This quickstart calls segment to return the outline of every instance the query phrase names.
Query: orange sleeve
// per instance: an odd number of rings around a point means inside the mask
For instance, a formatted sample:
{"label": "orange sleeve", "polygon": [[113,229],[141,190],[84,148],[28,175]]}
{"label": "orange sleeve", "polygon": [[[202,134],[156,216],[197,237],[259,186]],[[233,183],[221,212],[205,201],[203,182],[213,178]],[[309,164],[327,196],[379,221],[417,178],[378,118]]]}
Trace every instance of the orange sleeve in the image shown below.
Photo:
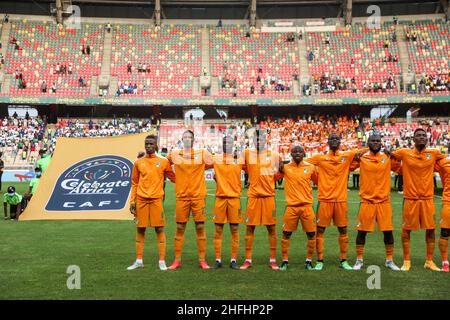
{"label": "orange sleeve", "polygon": [[321,156],[319,153],[318,155],[316,155],[310,158],[305,159],[305,161],[309,163],[317,166],[319,164]]}
{"label": "orange sleeve", "polygon": [[171,163],[168,160],[167,165],[164,171],[164,176],[170,180],[171,182],[175,183],[176,180],[175,173],[173,172]]}
{"label": "orange sleeve", "polygon": [[402,160],[405,154],[406,149],[400,149],[393,151],[392,154],[393,157],[398,160]]}
{"label": "orange sleeve", "polygon": [[136,162],[135,162],[133,167],[131,180],[132,184],[131,194],[130,203],[135,203],[136,201],[137,193],[137,189],[139,182],[139,171],[137,168]]}
{"label": "orange sleeve", "polygon": [[169,160],[169,164],[171,164],[172,166],[173,162],[172,155],[172,151],[170,152],[169,153],[167,157],[168,162]]}
{"label": "orange sleeve", "polygon": [[439,161],[446,158],[448,156],[445,154],[443,154],[436,150],[435,157],[436,155],[436,161]]}

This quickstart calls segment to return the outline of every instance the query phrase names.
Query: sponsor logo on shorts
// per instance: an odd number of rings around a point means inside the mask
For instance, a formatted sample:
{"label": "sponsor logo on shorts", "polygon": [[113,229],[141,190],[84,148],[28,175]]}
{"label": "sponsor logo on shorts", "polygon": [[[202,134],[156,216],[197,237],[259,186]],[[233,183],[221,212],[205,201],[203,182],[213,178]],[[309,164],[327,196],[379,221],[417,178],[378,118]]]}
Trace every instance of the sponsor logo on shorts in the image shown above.
{"label": "sponsor logo on shorts", "polygon": [[216,219],[216,215],[214,215],[213,218],[213,220]]}
{"label": "sponsor logo on shorts", "polygon": [[61,173],[56,182],[49,200],[44,209],[48,211],[101,211],[119,210],[124,208],[128,199],[131,189],[131,170],[133,163],[129,160],[123,157],[114,155],[102,155],[82,160],[72,165]]}
{"label": "sponsor logo on shorts", "polygon": [[247,222],[251,221],[249,220],[251,219],[247,216],[245,220]]}
{"label": "sponsor logo on shorts", "polygon": [[362,224],[359,220],[356,226],[356,227],[360,227]]}
{"label": "sponsor logo on shorts", "polygon": [[316,221],[316,223],[320,223],[320,218],[317,218]]}

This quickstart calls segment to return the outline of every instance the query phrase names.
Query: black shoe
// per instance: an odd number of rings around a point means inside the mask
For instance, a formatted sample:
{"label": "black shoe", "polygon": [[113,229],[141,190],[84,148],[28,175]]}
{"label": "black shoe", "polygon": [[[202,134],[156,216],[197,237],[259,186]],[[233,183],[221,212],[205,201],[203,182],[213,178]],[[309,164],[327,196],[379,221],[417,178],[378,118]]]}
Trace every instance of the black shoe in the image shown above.
{"label": "black shoe", "polygon": [[230,268],[237,270],[239,270],[239,266],[238,266],[236,261],[231,261],[230,264]]}
{"label": "black shoe", "polygon": [[211,268],[213,269],[217,269],[221,267],[222,265],[222,263],[220,261],[216,260],[214,264]]}
{"label": "black shoe", "polygon": [[285,271],[288,269],[288,261],[283,261],[280,267],[280,270]]}
{"label": "black shoe", "polygon": [[314,266],[313,266],[311,261],[306,261],[305,264],[305,269],[310,270],[314,270]]}

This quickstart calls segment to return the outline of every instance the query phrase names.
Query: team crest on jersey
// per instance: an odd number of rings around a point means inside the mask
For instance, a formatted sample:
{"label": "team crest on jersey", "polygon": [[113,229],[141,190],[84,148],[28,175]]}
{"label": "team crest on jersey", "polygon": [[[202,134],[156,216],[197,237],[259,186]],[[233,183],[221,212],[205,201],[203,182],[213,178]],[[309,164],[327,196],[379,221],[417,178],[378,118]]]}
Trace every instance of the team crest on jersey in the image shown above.
{"label": "team crest on jersey", "polygon": [[308,173],[308,168],[304,168],[303,172],[306,173]]}
{"label": "team crest on jersey", "polygon": [[427,153],[426,156],[427,159],[430,159],[431,158],[431,154]]}
{"label": "team crest on jersey", "polygon": [[345,157],[341,157],[341,162],[344,163],[346,159]]}
{"label": "team crest on jersey", "polygon": [[155,165],[156,167],[160,167],[161,165],[161,163],[160,162],[156,162]]}
{"label": "team crest on jersey", "polygon": [[383,164],[386,162],[386,158],[382,158],[381,161],[382,165]]}

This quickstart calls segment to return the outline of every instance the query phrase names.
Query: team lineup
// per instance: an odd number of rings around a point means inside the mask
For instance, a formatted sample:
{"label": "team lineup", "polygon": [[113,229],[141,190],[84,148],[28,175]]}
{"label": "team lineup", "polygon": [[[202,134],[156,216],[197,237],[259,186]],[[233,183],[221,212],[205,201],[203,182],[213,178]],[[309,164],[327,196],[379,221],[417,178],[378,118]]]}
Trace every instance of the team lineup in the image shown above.
{"label": "team lineup", "polygon": [[[146,227],[154,227],[157,235],[160,270],[175,270],[182,266],[182,255],[186,226],[192,213],[195,226],[200,269],[218,268],[222,266],[221,248],[224,225],[229,222],[231,237],[231,251],[230,268],[243,270],[251,267],[254,234],[256,226],[267,227],[269,246],[269,267],[274,270],[288,270],[290,239],[300,223],[307,237],[307,247],[305,268],[309,270],[323,270],[325,260],[324,253],[325,231],[332,223],[338,228],[339,236],[340,267],[346,270],[361,270],[364,265],[364,247],[367,233],[375,231],[375,223],[384,236],[386,267],[392,270],[409,271],[411,267],[410,248],[410,232],[420,229],[426,230],[426,257],[424,267],[431,270],[449,272],[448,253],[448,240],[450,233],[450,157],[427,147],[426,131],[420,128],[414,131],[414,149],[382,150],[382,137],[375,132],[368,139],[368,147],[344,152],[339,150],[341,138],[336,134],[331,134],[328,139],[329,152],[304,159],[306,150],[300,145],[293,146],[290,151],[292,161],[284,163],[277,152],[268,149],[266,134],[258,129],[253,137],[254,148],[245,150],[240,156],[233,151],[233,138],[229,136],[223,138],[223,153],[212,155],[208,151],[194,149],[194,133],[188,129],[182,136],[183,149],[170,152],[166,158],[158,155],[158,136],[150,135],[145,138],[145,155],[135,161],[132,173],[130,212],[134,215],[137,228],[136,237],[136,260],[127,270],[131,270],[143,267],[143,255]],[[404,180],[404,196],[401,239],[403,251],[403,264],[400,269],[394,262],[394,238],[390,197],[391,171],[402,173]],[[357,220],[356,261],[352,267],[347,260],[349,241],[347,231],[348,221],[347,188],[349,172],[360,168],[360,206]],[[174,239],[175,260],[168,268],[165,263],[166,239],[164,228],[166,221],[163,206],[165,178],[175,183],[176,202],[175,207],[176,232]],[[206,187],[204,171],[213,168],[216,183],[215,202],[213,211],[215,263],[210,267],[206,261]],[[442,270],[432,261],[435,248],[435,217],[433,176],[435,171],[439,172],[443,186],[443,205],[440,215],[438,247],[442,257]],[[278,265],[276,260],[278,241],[276,230],[277,222],[275,196],[275,182],[284,178],[286,206],[282,225],[281,248],[282,263]],[[245,223],[245,261],[238,267],[239,232],[238,228],[240,223]],[[248,174],[249,183],[246,213],[241,212],[242,170]],[[318,187],[318,204],[314,211],[313,204],[312,182]],[[313,265],[314,251],[318,261]]]}

